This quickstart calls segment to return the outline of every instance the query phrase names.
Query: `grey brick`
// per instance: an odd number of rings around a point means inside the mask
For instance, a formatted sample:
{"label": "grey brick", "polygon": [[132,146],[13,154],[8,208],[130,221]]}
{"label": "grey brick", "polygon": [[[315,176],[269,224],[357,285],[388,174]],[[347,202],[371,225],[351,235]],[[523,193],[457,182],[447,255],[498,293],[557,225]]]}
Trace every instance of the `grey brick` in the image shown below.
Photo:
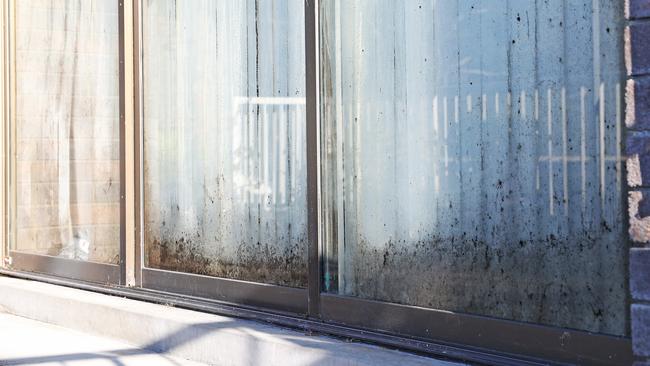
{"label": "grey brick", "polygon": [[628,19],[638,19],[643,18],[650,17],[650,0],[626,0],[626,15]]}
{"label": "grey brick", "polygon": [[630,251],[630,288],[633,299],[650,301],[650,248],[632,248]]}
{"label": "grey brick", "polygon": [[650,357],[650,305],[634,304],[631,307],[631,315],[632,341],[634,354],[638,356]]}
{"label": "grey brick", "polygon": [[650,75],[629,80],[627,84],[627,94],[626,98],[627,102],[626,111],[626,123],[627,127],[636,130],[650,130]]}
{"label": "grey brick", "polygon": [[650,186],[650,131],[630,131],[626,139],[626,156],[632,157],[638,155],[639,166],[634,168],[639,170],[633,173],[640,174],[641,186]]}
{"label": "grey brick", "polygon": [[631,23],[626,29],[625,34],[626,66],[629,75],[641,75],[650,73],[650,22]]}
{"label": "grey brick", "polygon": [[650,154],[650,131],[633,131],[628,134],[626,142],[626,155],[645,155]]}

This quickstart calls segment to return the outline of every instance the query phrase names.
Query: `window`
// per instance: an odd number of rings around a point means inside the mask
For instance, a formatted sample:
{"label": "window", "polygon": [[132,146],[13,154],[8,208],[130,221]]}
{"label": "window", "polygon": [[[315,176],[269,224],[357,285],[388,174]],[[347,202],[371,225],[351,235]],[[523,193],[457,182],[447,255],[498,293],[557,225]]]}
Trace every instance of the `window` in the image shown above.
{"label": "window", "polygon": [[16,159],[13,180],[15,196],[12,249],[20,252],[75,260],[117,264],[119,259],[120,227],[120,214],[118,58],[118,5],[116,1],[62,1],[50,2],[23,0],[16,2],[16,97],[14,154]]}
{"label": "window", "polygon": [[583,1],[485,1],[463,2],[429,1],[321,1],[321,95],[325,266],[324,291],[355,297],[619,335],[626,335],[627,257],[621,148],[621,89],[622,75],[621,3]]}
{"label": "window", "polygon": [[218,0],[59,1],[9,0],[6,5],[8,54],[4,90],[9,91],[7,180],[8,244],[4,266],[14,271],[37,272],[82,281],[128,285],[113,292],[271,322],[277,324],[481,362],[499,363],[515,354],[570,363],[630,364],[627,261],[628,245],[623,139],[623,2],[596,0],[439,1],[435,0]]}
{"label": "window", "polygon": [[295,287],[305,287],[307,279],[306,260],[307,243],[306,200],[304,11],[301,0],[269,2],[215,1],[145,1],[143,14],[144,78],[144,126],[145,242],[146,266],[153,268]]}

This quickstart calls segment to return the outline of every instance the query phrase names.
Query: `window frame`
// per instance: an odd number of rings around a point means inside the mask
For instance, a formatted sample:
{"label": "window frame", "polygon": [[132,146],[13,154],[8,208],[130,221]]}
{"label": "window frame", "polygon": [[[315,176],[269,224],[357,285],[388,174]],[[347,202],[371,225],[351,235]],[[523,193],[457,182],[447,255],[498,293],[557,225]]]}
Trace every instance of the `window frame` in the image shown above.
{"label": "window frame", "polygon": [[11,207],[15,207],[16,193],[10,180],[13,167],[15,123],[15,58],[13,50],[15,43],[15,0],[9,0],[2,5],[3,39],[2,70],[3,81],[2,180],[3,189],[1,234],[5,243],[0,249],[3,259],[0,274],[39,280],[69,286],[231,316],[260,320],[297,329],[361,340],[425,354],[491,364],[537,364],[549,362],[588,363],[607,365],[632,363],[632,347],[629,337],[617,337],[570,329],[336,295],[322,291],[323,237],[321,232],[320,151],[320,33],[319,0],[304,0],[306,88],[306,130],[308,241],[307,255],[308,285],[303,289],[145,268],[143,258],[144,253],[143,114],[143,93],[142,0],[113,0],[119,3],[120,157],[120,265],[101,265],[97,263],[84,263],[52,257],[35,256],[8,251]]}

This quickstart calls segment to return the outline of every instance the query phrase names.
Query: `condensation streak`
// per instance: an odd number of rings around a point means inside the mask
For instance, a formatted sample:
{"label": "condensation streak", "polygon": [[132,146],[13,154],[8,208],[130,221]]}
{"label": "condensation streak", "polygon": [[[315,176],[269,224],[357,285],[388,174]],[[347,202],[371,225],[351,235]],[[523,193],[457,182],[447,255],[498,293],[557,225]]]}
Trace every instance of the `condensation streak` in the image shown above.
{"label": "condensation streak", "polygon": [[559,326],[617,335],[626,335],[626,260],[628,248],[621,177],[621,84],[623,3],[614,1],[508,0],[443,1],[439,0],[322,0],[321,12],[322,178],[326,290],[350,296]]}
{"label": "condensation streak", "polygon": [[298,287],[306,287],[306,186],[304,8],[301,0],[277,1],[147,0],[143,8],[144,86],[145,239],[146,263],[148,267]]}

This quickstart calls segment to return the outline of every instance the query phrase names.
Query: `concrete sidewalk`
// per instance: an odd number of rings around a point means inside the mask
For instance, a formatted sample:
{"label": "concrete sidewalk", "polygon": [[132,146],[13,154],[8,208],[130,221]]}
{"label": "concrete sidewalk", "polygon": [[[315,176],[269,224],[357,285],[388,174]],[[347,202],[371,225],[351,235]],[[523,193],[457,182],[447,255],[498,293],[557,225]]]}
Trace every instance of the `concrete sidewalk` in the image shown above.
{"label": "concrete sidewalk", "polygon": [[18,365],[59,366],[63,365],[106,366],[158,365],[165,366],[199,366],[203,364],[168,356],[137,348],[109,338],[91,335],[61,327],[0,312],[0,365]]}
{"label": "concrete sidewalk", "polygon": [[[424,357],[358,342],[351,342],[320,335],[310,335],[299,331],[277,327],[270,324],[171,307],[49,284],[0,276],[0,310],[5,312],[0,322],[0,359],[20,361],[24,364],[62,364],[66,357],[78,364],[86,365],[95,360],[97,365],[120,365],[120,357],[133,361],[124,365],[184,365],[176,359],[187,359],[212,365],[249,366],[263,365],[276,366],[406,366],[458,366],[462,364]],[[74,328],[77,332],[66,333],[72,340],[56,332]],[[175,360],[155,353],[177,356]],[[25,318],[7,317],[7,313]],[[65,328],[52,327],[39,321]],[[151,356],[154,361],[143,360]],[[37,321],[32,323],[24,318]]]}

